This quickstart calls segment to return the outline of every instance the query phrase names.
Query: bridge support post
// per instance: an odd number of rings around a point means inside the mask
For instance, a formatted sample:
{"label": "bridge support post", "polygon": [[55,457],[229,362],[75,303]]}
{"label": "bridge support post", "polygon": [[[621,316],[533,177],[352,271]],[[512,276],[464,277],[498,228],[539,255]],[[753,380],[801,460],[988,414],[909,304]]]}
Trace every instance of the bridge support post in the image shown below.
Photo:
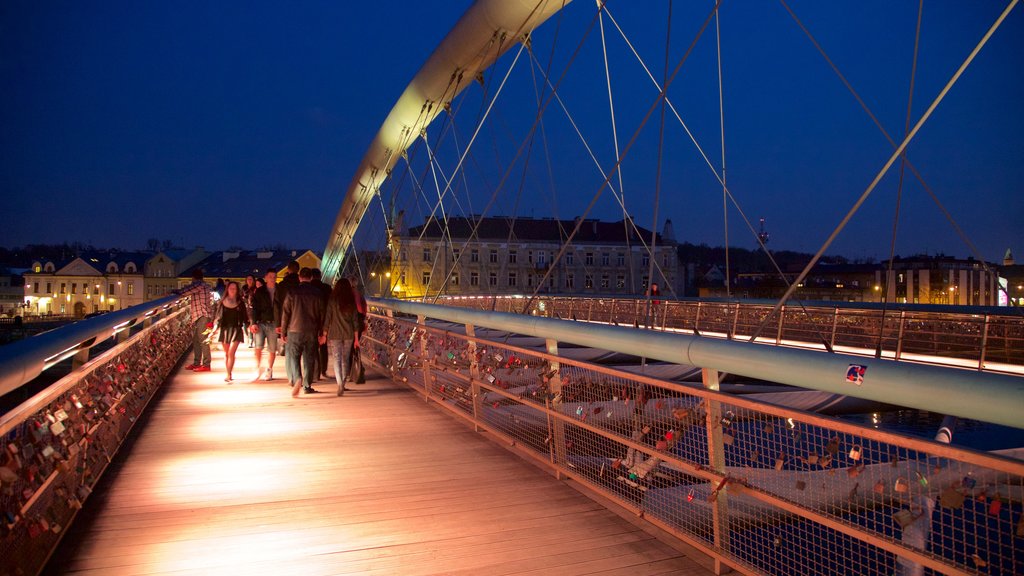
{"label": "bridge support post", "polygon": [[835,306],[834,310],[830,340],[830,349],[834,349],[836,342],[836,336],[838,325],[839,312],[839,308]]}
{"label": "bridge support post", "polygon": [[418,335],[419,343],[419,354],[422,364],[424,391],[425,401],[429,401],[430,397],[431,383],[431,377],[429,353],[429,347],[425,332],[426,318],[422,315],[417,315],[417,325],[423,327],[424,333]]}
{"label": "bridge support post", "polygon": [[[481,390],[479,382],[481,377],[477,360],[477,346],[475,340],[467,340],[467,349],[471,358],[469,370],[470,376],[470,385],[473,413],[474,431],[479,432],[481,431],[479,424],[482,411],[482,399]],[[465,324],[466,335],[470,337],[475,337],[475,327],[471,324]]]}
{"label": "bridge support post", "polygon": [[985,359],[986,355],[990,322],[990,315],[985,314],[982,332],[981,348],[979,356],[978,369],[979,371],[984,370]]}
{"label": "bridge support post", "polygon": [[72,371],[78,370],[83,365],[88,362],[90,355],[90,348],[84,348],[73,355],[72,360]]}
{"label": "bridge support post", "polygon": [[[722,414],[720,402],[709,399],[706,418],[706,426],[708,437],[708,460],[713,470],[720,474],[726,474],[724,452],[722,422]],[[728,485],[723,485],[719,491],[713,503],[713,529],[714,547],[725,554],[729,551]],[[720,390],[719,381],[719,373],[716,369],[702,368],[702,381],[705,388],[716,391]],[[714,571],[717,575],[730,570],[716,558]]]}
{"label": "bridge support post", "polygon": [[783,339],[784,321],[786,308],[784,304],[779,311],[778,325],[777,329],[776,346],[781,345],[782,337]]}
{"label": "bridge support post", "polygon": [[[566,459],[565,448],[566,444],[564,423],[560,420],[548,416],[549,450],[551,461],[556,467],[556,477],[562,479],[560,467],[565,465]],[[548,394],[546,404],[550,410],[558,412],[562,403],[562,382],[560,372],[560,363],[552,359],[549,364]],[[553,339],[545,339],[547,353],[554,356],[558,356],[558,342]]]}
{"label": "bridge support post", "polygon": [[[902,353],[903,341],[906,319],[906,312],[904,309],[900,314],[899,326],[896,347],[894,359],[898,361],[901,357]],[[982,354],[984,351],[984,346],[982,349]]]}

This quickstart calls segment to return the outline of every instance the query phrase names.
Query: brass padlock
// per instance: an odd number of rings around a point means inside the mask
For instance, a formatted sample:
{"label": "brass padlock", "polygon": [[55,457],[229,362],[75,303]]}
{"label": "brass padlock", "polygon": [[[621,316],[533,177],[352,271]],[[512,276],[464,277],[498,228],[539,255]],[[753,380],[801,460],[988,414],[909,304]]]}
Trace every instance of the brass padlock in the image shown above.
{"label": "brass padlock", "polygon": [[894,487],[894,491],[898,493],[905,493],[909,491],[908,481],[902,477],[898,477],[895,482]]}
{"label": "brass padlock", "polygon": [[860,445],[854,445],[850,450],[848,454],[850,459],[855,461],[859,461],[862,456],[862,449]]}

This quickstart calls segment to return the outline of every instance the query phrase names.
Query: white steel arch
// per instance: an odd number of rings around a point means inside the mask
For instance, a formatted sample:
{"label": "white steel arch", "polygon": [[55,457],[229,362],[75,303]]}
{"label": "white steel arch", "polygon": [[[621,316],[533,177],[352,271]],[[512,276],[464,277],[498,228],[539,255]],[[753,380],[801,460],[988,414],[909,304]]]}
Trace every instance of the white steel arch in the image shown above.
{"label": "white steel arch", "polygon": [[567,4],[571,0],[477,0],[458,21],[407,86],[386,118],[356,170],[348,187],[325,248],[322,266],[325,279],[329,281],[339,272],[344,256],[369,205],[402,153],[460,91],[480,73],[488,68],[506,51]]}

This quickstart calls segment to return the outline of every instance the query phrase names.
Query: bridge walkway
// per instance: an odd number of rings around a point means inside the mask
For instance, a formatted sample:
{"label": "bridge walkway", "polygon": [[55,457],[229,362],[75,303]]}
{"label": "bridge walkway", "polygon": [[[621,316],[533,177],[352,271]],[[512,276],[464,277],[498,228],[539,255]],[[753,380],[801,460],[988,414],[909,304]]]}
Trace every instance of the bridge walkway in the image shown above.
{"label": "bridge walkway", "polygon": [[248,382],[254,368],[251,351],[242,346],[235,374],[246,379],[225,384],[222,353],[214,352],[214,371],[201,374],[179,369],[154,400],[146,416],[108,470],[50,562],[46,574],[302,575],[369,574],[496,574],[710,575],[711,559],[680,544],[656,537],[627,515],[619,515],[433,407],[404,386],[375,375],[338,399],[333,382],[319,382],[319,394],[291,397],[279,360],[274,382]]}

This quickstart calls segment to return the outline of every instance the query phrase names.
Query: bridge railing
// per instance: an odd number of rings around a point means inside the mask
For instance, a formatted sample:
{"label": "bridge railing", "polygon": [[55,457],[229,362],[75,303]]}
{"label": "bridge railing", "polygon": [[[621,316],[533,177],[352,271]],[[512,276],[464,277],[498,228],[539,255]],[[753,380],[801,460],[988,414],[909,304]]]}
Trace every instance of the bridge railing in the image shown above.
{"label": "bridge railing", "polygon": [[397,317],[390,303],[374,302],[389,316],[372,316],[363,357],[440,406],[555,473],[575,480],[741,572],[751,574],[882,574],[924,568],[943,574],[1024,573],[1024,509],[1024,462],[1019,451],[1008,454],[985,453],[919,439],[717,392],[718,370],[704,368],[704,388],[694,388],[559,356],[551,320],[537,328],[551,333],[544,351],[515,345],[516,338],[494,341],[473,337],[479,328],[507,329],[508,319],[494,314],[474,314],[477,321],[439,327],[420,311],[420,317]]}
{"label": "bridge railing", "polygon": [[[765,323],[758,338],[758,343],[835,350],[856,354],[995,372],[1024,374],[1024,315],[992,308],[951,312],[909,306],[881,307],[873,304],[863,308],[844,304],[787,305],[771,318],[773,304],[734,301],[660,300],[649,307],[645,299],[554,296],[540,295],[531,304],[529,314],[582,321],[643,327],[738,340],[748,339]],[[521,296],[492,296],[450,296],[441,298],[438,302],[450,306],[520,313],[527,300]]]}
{"label": "bridge railing", "polygon": [[[175,297],[85,321],[3,347],[0,368],[6,389],[14,389],[37,375],[43,369],[72,356],[77,366],[68,374],[0,417],[0,555],[3,573],[32,574],[39,573],[151,398],[192,342],[192,328],[187,309],[179,306]],[[89,348],[114,335],[119,342],[89,361]]]}

